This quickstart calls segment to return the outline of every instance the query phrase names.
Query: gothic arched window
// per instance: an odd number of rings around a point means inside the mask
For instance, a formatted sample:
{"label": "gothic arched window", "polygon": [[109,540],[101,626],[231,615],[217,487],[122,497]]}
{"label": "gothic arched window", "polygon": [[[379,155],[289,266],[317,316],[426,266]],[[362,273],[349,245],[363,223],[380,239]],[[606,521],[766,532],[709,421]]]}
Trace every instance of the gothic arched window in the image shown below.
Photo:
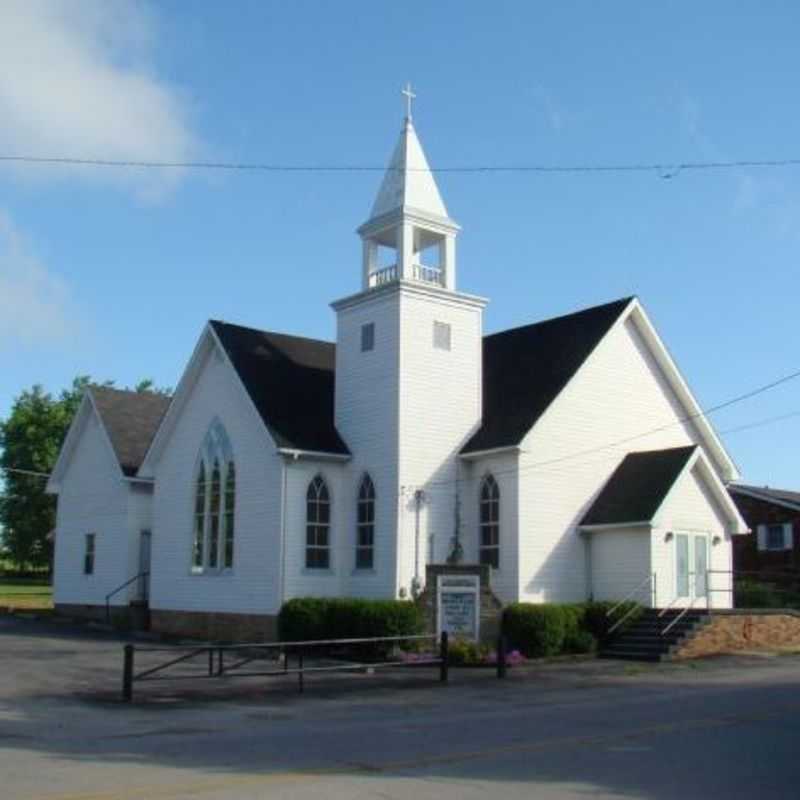
{"label": "gothic arched window", "polygon": [[310,483],[307,492],[307,526],[306,549],[306,568],[313,569],[327,569],[330,565],[330,498],[327,486],[323,478],[318,474]]}
{"label": "gothic arched window", "polygon": [[193,572],[211,572],[232,568],[234,548],[235,470],[231,446],[226,433],[219,420],[214,420],[203,441],[199,454],[195,487],[192,563]]}
{"label": "gothic arched window", "polygon": [[374,565],[374,539],[375,517],[375,492],[373,483],[369,475],[365,474],[362,479],[359,490],[357,504],[356,545],[356,569],[371,569]]}
{"label": "gothic arched window", "polygon": [[480,493],[480,540],[479,547],[481,564],[488,564],[494,568],[499,568],[499,505],[500,499],[499,488],[495,479],[490,473],[482,481]]}

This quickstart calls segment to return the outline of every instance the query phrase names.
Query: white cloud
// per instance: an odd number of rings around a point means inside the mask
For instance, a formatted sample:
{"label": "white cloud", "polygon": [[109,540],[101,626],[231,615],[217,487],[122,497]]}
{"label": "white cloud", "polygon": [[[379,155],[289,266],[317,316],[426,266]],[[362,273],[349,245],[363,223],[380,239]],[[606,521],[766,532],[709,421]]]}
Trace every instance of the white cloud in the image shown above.
{"label": "white cloud", "polygon": [[17,345],[64,343],[75,337],[79,330],[78,316],[67,286],[61,278],[49,271],[34,254],[29,244],[7,214],[0,210],[0,350]]}
{"label": "white cloud", "polygon": [[[182,161],[191,158],[198,144],[188,127],[185,103],[177,90],[155,76],[154,50],[157,40],[155,20],[145,5],[118,0],[1,0],[0,13],[0,150],[3,154],[134,160]],[[70,177],[117,182],[157,191],[176,179],[174,173],[130,171],[113,168],[28,167],[24,175]]]}

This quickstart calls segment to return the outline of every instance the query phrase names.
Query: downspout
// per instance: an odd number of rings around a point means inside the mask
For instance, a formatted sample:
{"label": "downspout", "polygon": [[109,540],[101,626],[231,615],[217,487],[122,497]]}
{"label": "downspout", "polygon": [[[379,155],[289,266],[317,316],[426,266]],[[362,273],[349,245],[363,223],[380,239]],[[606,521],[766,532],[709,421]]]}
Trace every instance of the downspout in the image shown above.
{"label": "downspout", "polygon": [[281,572],[279,594],[279,609],[282,607],[285,600],[286,586],[286,567],[287,535],[286,531],[287,521],[287,489],[288,459],[281,458],[282,468],[281,505],[281,532],[280,555]]}
{"label": "downspout", "polygon": [[416,598],[419,594],[422,586],[420,576],[420,518],[421,508],[425,499],[425,494],[422,489],[418,489],[414,492],[415,512],[415,536],[414,577],[412,583],[411,590],[412,596]]}

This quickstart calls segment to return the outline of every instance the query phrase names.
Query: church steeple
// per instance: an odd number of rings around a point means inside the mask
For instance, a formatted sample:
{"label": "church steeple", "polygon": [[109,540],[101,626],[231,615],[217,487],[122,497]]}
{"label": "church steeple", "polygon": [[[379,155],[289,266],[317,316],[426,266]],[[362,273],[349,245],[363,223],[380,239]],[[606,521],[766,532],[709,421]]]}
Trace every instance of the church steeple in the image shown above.
{"label": "church steeple", "polygon": [[400,136],[372,208],[369,220],[357,230],[363,241],[363,268],[362,289],[368,289],[399,280],[424,282],[455,291],[455,237],[460,227],[449,217],[412,122],[411,113],[411,100],[414,96],[409,86],[403,92],[409,104]]}

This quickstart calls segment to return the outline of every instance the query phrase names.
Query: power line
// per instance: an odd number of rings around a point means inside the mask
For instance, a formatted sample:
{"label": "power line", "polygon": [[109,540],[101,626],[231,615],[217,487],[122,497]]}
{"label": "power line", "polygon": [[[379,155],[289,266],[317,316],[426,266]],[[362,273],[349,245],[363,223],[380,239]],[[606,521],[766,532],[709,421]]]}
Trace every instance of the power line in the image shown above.
{"label": "power line", "polygon": [[[620,446],[708,415],[761,394],[800,377],[800,370],[797,370],[756,388],[707,408],[665,424],[631,436],[581,451],[545,461],[533,463],[507,470],[497,471],[494,475],[512,474],[585,456]],[[800,416],[800,411],[761,420],[721,432],[725,434],[756,427],[792,417]],[[50,478],[50,474],[31,470],[0,466],[0,470],[37,477]],[[425,482],[425,487],[455,484],[460,483],[460,479]]]}
{"label": "power line", "polygon": [[[576,458],[582,457],[618,447],[663,431],[708,415],[761,394],[800,377],[800,369],[728,400],[665,424],[631,436],[591,448],[544,461],[528,464],[510,469],[493,472],[493,476],[511,474],[517,474],[526,470],[549,466]],[[425,482],[424,488],[443,485],[453,485],[462,482],[458,479]]]}
{"label": "power line", "polygon": [[726,435],[743,431],[757,428],[792,418],[800,417],[800,410],[796,411],[763,419],[755,422],[742,425],[722,431],[721,432],[722,435]]}
{"label": "power line", "polygon": [[[433,167],[428,170],[410,167],[408,171],[440,173],[549,173],[553,174],[576,173],[626,173],[653,172],[666,179],[676,177],[680,172],[753,168],[779,168],[800,166],[800,159],[758,159],[754,160],[665,162],[601,164],[533,164],[463,165]],[[322,164],[287,164],[260,162],[190,161],[128,160],[118,159],[20,155],[0,155],[0,162],[46,165],[89,166],[112,168],[172,169],[206,170],[244,172],[335,173],[384,172],[392,167],[372,165],[346,164],[342,165]]]}

